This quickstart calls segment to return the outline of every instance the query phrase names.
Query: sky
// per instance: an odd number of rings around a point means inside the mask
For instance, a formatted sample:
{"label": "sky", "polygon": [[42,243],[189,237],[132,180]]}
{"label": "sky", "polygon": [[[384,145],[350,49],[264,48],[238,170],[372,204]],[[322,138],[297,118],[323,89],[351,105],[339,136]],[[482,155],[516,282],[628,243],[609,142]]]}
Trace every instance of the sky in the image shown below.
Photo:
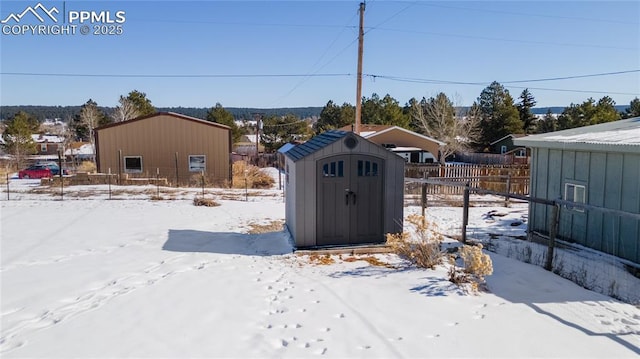
{"label": "sky", "polygon": [[[172,200],[148,200],[156,192],[153,186],[117,186],[113,200],[108,200],[106,185],[65,187],[64,201],[58,200],[59,189],[42,187],[38,180],[10,179],[11,200],[0,200],[2,231],[0,271],[2,275],[0,354],[3,358],[478,358],[637,358],[640,351],[640,308],[605,295],[614,292],[621,296],[623,287],[633,296],[629,303],[638,303],[638,280],[608,256],[557,247],[554,272],[544,270],[538,262],[547,248],[541,244],[510,238],[524,235],[527,205],[470,207],[468,228],[474,239],[486,239],[493,233],[491,258],[493,273],[486,277],[486,290],[474,294],[448,281],[448,262],[431,269],[415,268],[393,254],[321,256],[322,260],[293,250],[290,238],[282,229],[251,235],[250,228],[284,220],[285,206],[276,180],[274,189],[252,190],[246,202],[243,189],[207,189],[207,196],[220,202],[218,207],[197,207],[192,204],[197,188],[161,188],[161,196]],[[460,234],[461,207],[430,207],[426,218],[448,235]],[[588,290],[554,273],[562,272],[597,288],[604,294]],[[419,206],[407,206],[404,215],[421,212]],[[513,259],[527,253],[532,264]],[[458,245],[448,238],[445,246]]]}
{"label": "sky", "polygon": [[[39,1],[0,1],[0,19],[4,21],[0,38],[0,105],[81,105],[91,98],[102,106],[116,106],[119,97],[133,90],[143,91],[156,107],[210,107],[220,102],[224,107],[253,107],[262,108],[324,106],[328,101],[355,103],[357,77],[359,1],[40,1],[45,9],[57,8],[56,22],[49,18],[38,19],[29,12],[16,23],[15,16]],[[526,87],[537,100],[537,107],[566,106],[608,96],[621,106],[640,96],[640,2],[636,1],[388,1],[367,1],[364,16],[364,38],[362,95],[392,95],[402,106],[412,98],[430,97],[444,91],[456,105],[470,106],[493,80],[506,86],[516,101]],[[33,34],[27,25],[41,25],[49,32],[66,27],[67,34]],[[102,16],[80,22],[76,17],[84,13]]]}

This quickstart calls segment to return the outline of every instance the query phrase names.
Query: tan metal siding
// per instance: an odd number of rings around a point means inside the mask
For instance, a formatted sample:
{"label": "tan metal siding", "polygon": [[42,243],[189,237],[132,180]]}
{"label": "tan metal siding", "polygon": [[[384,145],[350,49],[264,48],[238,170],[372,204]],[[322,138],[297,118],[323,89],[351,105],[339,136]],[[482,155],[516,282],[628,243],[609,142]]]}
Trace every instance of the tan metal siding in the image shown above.
{"label": "tan metal siding", "polygon": [[388,132],[377,134],[368,138],[370,141],[380,145],[385,144],[394,144],[400,147],[417,147],[429,151],[437,160],[439,151],[439,146],[438,144],[427,139],[421,138],[411,134],[398,130],[389,130]]}

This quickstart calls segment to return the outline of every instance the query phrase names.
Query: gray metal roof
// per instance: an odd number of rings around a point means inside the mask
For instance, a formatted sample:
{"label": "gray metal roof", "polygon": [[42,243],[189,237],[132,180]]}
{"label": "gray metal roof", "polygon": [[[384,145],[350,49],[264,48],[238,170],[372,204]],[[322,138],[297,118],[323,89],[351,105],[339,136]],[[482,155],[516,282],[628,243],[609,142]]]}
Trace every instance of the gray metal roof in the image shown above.
{"label": "gray metal roof", "polygon": [[285,152],[285,155],[290,158],[295,162],[333,143],[346,136],[349,132],[338,130],[330,130],[314,137],[308,141],[292,148]]}
{"label": "gray metal roof", "polygon": [[582,127],[530,136],[514,139],[514,144],[520,146],[565,149],[574,150],[614,152],[636,153],[640,153],[640,117],[636,117],[627,119],[589,126]]}

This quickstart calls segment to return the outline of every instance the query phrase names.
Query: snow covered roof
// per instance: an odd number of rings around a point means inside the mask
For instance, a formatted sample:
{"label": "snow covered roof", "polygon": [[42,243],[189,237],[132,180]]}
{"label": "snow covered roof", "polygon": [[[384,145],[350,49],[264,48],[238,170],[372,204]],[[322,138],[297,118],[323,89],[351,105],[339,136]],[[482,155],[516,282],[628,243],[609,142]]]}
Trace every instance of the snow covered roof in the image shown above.
{"label": "snow covered roof", "polygon": [[514,139],[514,144],[519,146],[553,148],[591,151],[596,150],[612,152],[640,153],[640,117],[626,119],[595,125],[559,131],[536,135],[527,136],[522,138]]}
{"label": "snow covered roof", "polygon": [[60,143],[64,142],[64,138],[60,136],[55,135],[51,135],[33,134],[31,136],[34,142],[39,143]]}

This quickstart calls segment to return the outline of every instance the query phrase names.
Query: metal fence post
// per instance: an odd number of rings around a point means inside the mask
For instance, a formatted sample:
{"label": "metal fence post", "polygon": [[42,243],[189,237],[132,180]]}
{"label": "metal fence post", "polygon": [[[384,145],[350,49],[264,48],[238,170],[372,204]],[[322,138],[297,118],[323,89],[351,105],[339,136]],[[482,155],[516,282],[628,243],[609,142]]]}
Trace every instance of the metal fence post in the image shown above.
{"label": "metal fence post", "polygon": [[462,243],[466,245],[467,233],[467,227],[469,216],[470,189],[470,181],[467,181],[467,182],[464,188],[464,195],[463,212],[462,235]]}
{"label": "metal fence post", "polygon": [[422,185],[421,192],[421,213],[423,217],[425,216],[425,212],[427,205],[427,188],[428,184],[427,183],[423,183]]}
{"label": "metal fence post", "polygon": [[7,194],[7,201],[11,200],[10,199],[10,190],[9,179],[9,175],[7,172],[6,176],[6,180]]}

